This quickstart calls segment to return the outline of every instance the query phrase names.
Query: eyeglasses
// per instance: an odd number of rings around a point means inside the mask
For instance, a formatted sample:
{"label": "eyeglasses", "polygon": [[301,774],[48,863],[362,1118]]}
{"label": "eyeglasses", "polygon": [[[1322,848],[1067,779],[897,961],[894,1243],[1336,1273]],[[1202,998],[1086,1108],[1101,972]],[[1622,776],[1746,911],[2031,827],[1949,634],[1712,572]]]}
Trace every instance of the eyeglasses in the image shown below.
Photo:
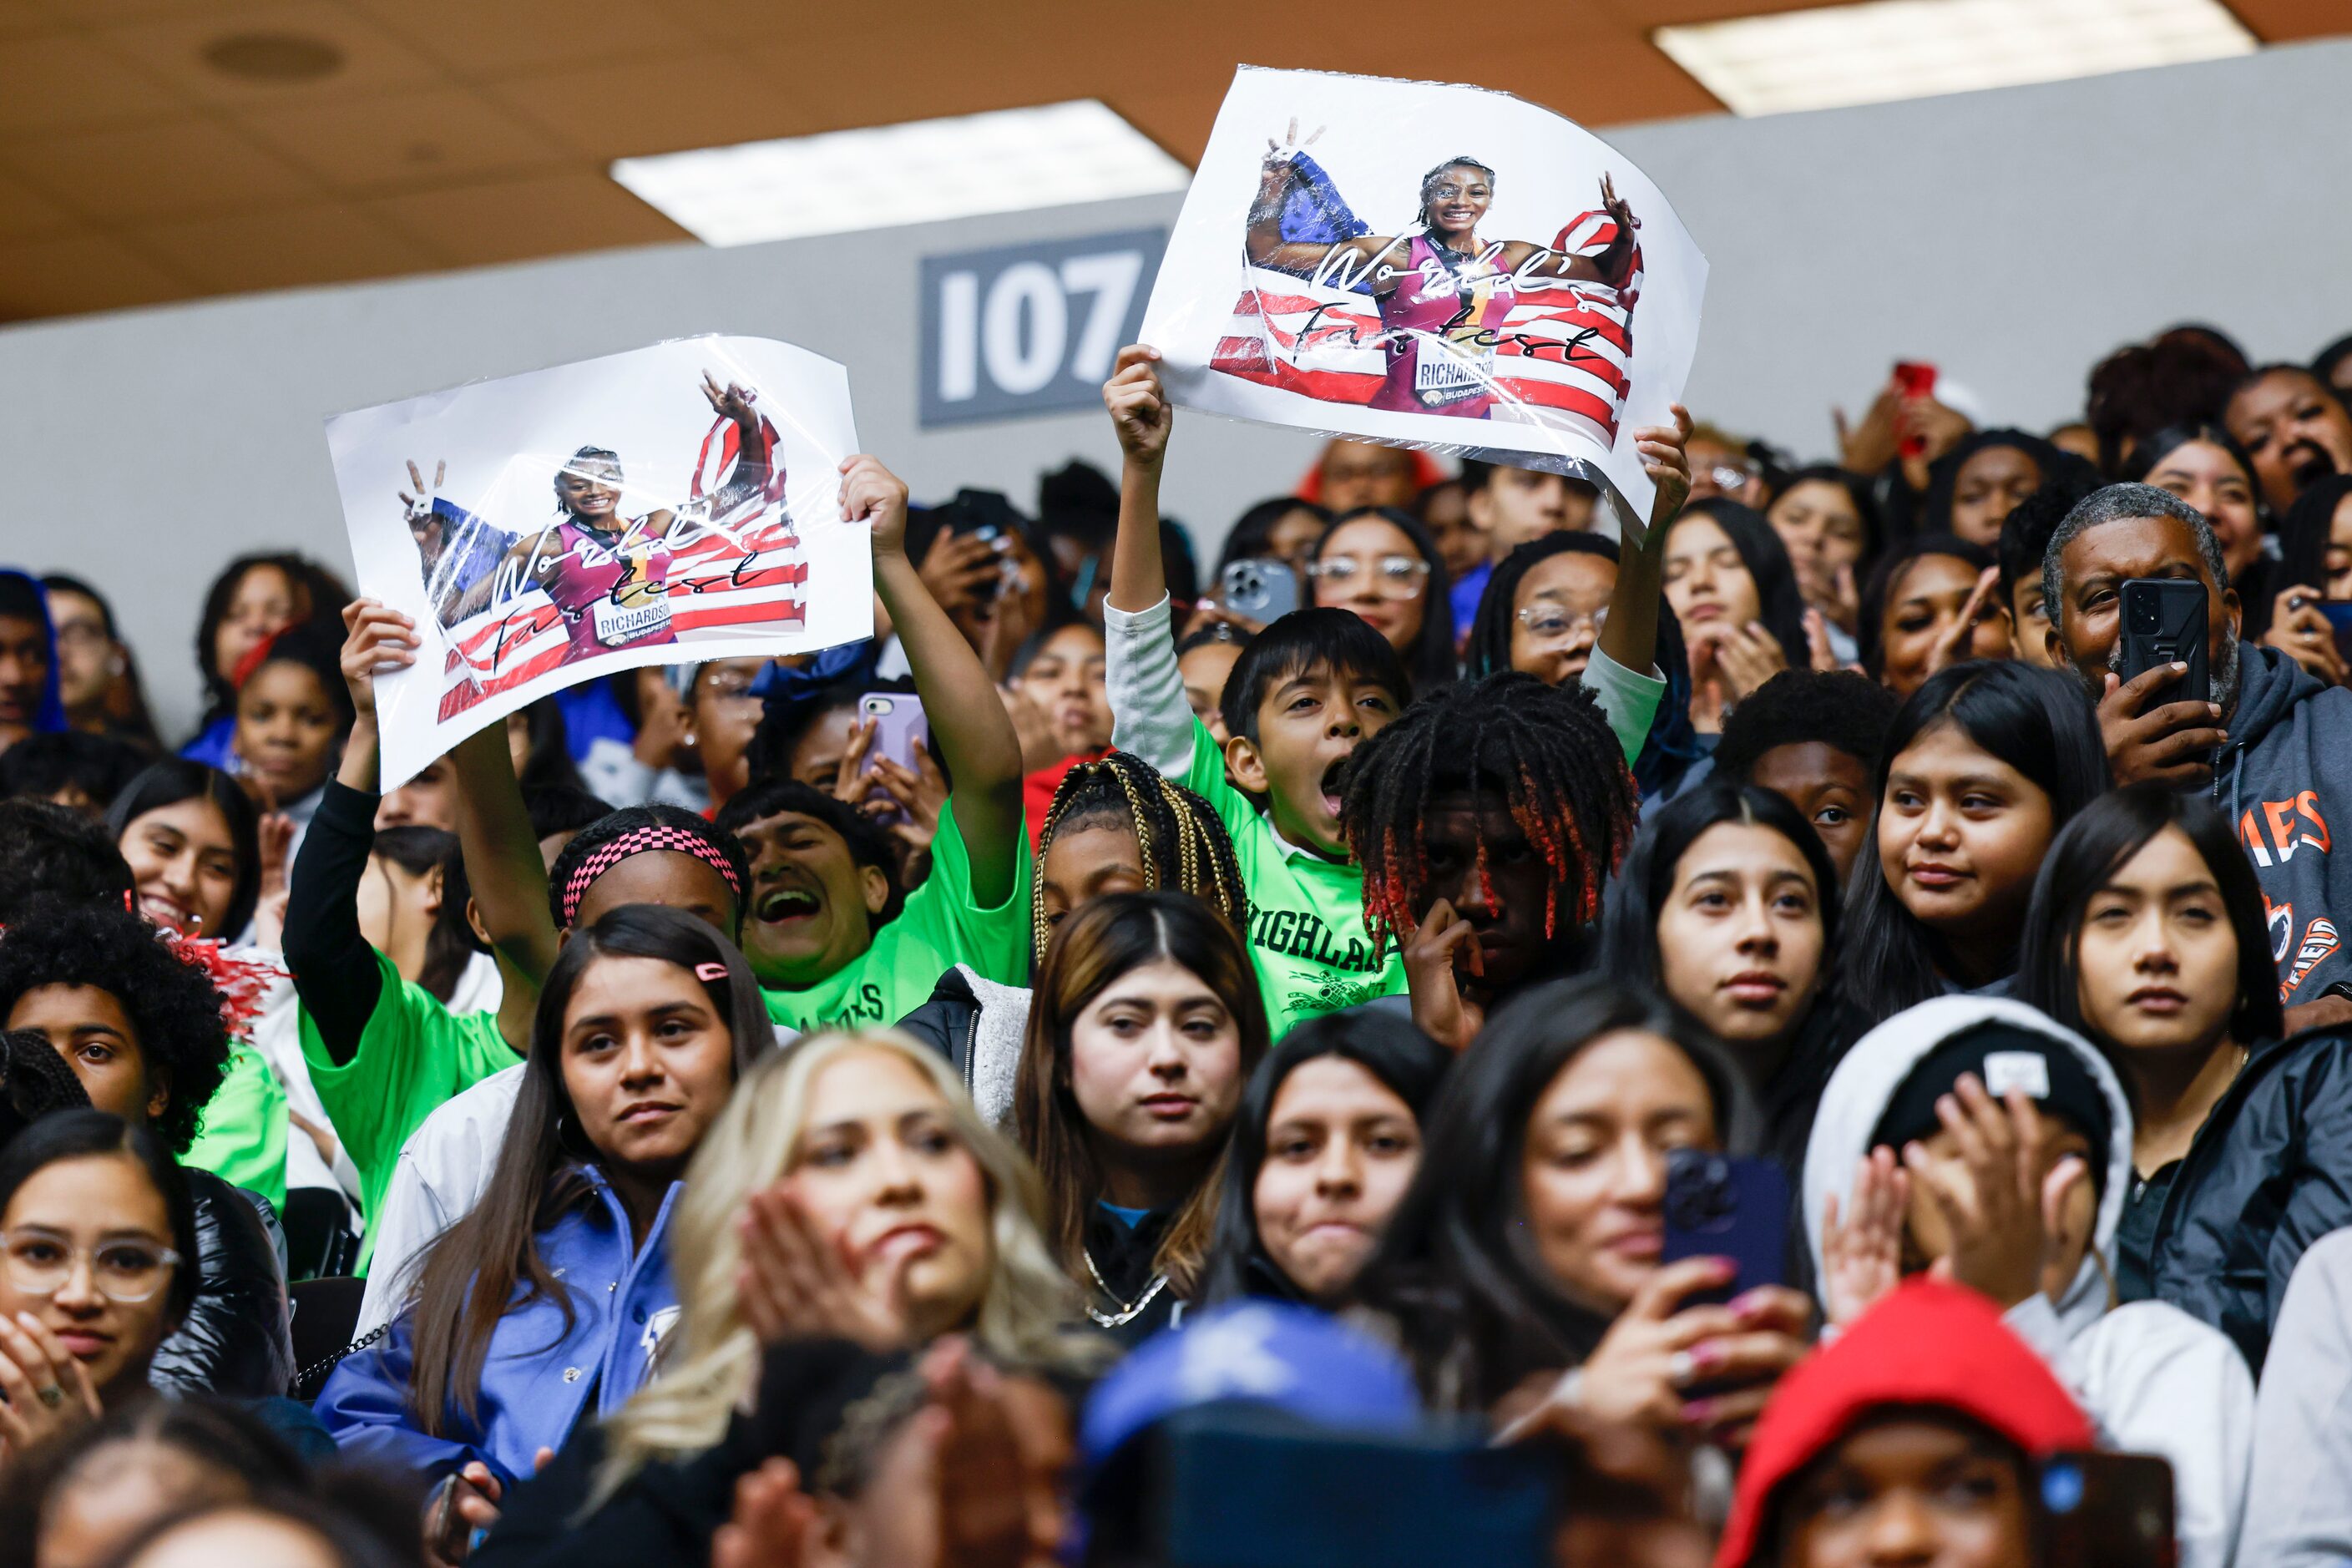
{"label": "eyeglasses", "polygon": [[1597,639],[1607,621],[1609,609],[1604,605],[1588,614],[1570,611],[1557,605],[1538,604],[1516,611],[1516,618],[1534,638],[1547,642],[1570,640],[1579,630],[1587,630]]}
{"label": "eyeglasses", "polygon": [[760,701],[753,689],[765,667],[761,670],[747,673],[738,670],[720,670],[705,677],[699,682],[699,689],[718,700],[728,702]]}
{"label": "eyeglasses", "polygon": [[88,622],[63,622],[55,626],[56,639],[60,647],[78,648],[94,648],[105,647],[110,640],[100,626]]}
{"label": "eyeglasses", "polygon": [[1704,470],[1718,489],[1725,491],[1741,490],[1753,476],[1746,469],[1727,465],[1718,465]]}
{"label": "eyeglasses", "polygon": [[142,1240],[119,1237],[85,1249],[50,1230],[21,1227],[0,1234],[0,1253],[11,1285],[20,1295],[47,1297],[67,1286],[78,1258],[88,1263],[92,1284],[102,1295],[119,1303],[138,1303],[152,1298],[183,1260],[175,1251]]}
{"label": "eyeglasses", "polygon": [[1367,560],[1348,554],[1331,554],[1309,563],[1306,569],[1310,579],[1341,588],[1354,583],[1370,571],[1381,596],[1396,598],[1415,598],[1423,592],[1430,569],[1428,563],[1412,555],[1386,554]]}

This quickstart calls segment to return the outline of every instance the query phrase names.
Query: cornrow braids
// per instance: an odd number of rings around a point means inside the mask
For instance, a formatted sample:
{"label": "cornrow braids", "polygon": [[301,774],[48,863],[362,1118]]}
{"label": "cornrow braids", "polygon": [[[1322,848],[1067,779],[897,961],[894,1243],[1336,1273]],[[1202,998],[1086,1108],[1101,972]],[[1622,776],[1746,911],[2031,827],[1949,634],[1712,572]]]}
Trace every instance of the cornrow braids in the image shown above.
{"label": "cornrow braids", "polygon": [[1247,931],[1247,900],[1232,839],[1205,798],[1169,780],[1133,754],[1114,751],[1099,760],[1074,764],[1057,787],[1039,835],[1033,880],[1033,956],[1041,963],[1051,936],[1044,901],[1044,858],[1056,834],[1093,824],[1117,822],[1133,826],[1147,889],[1168,888],[1201,898],[1239,934]]}
{"label": "cornrow braids", "polygon": [[[1514,821],[1551,870],[1544,922],[1547,940],[1559,935],[1563,912],[1575,927],[1598,918],[1604,885],[1629,848],[1637,819],[1638,793],[1613,731],[1593,698],[1580,686],[1552,688],[1530,674],[1505,670],[1421,701],[1356,750],[1348,765],[1342,807],[1342,829],[1365,874],[1365,925],[1374,940],[1376,963],[1421,921],[1430,879],[1421,828],[1434,800],[1451,795],[1499,791]],[[1494,896],[1482,842],[1477,870],[1489,899]]]}

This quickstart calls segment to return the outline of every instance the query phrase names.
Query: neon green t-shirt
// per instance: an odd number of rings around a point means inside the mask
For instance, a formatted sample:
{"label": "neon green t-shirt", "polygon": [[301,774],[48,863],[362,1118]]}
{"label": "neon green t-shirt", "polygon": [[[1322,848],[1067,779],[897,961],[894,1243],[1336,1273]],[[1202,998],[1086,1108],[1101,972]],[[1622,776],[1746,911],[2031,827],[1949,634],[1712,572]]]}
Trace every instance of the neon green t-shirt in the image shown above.
{"label": "neon green t-shirt", "polygon": [[1181,782],[1211,803],[1234,843],[1240,875],[1250,901],[1248,948],[1275,1039],[1300,1022],[1385,995],[1404,994],[1407,987],[1400,944],[1392,942],[1378,963],[1363,916],[1363,872],[1359,863],[1334,861],[1283,840],[1251,800],[1228,782],[1222,751],[1205,727],[1194,719],[1191,756]]}
{"label": "neon green t-shirt", "polygon": [[[1307,1019],[1408,990],[1400,946],[1395,943],[1377,964],[1364,916],[1362,868],[1285,842],[1254,804],[1227,780],[1222,751],[1187,705],[1170,631],[1171,603],[1164,597],[1150,609],[1130,612],[1106,605],[1107,679],[1116,722],[1116,743],[1200,794],[1212,805],[1234,842],[1239,870],[1251,904],[1248,945],[1274,1038]],[[1625,670],[1597,650],[1580,681],[1593,692],[1629,764],[1640,751],[1665,687],[1663,679]]]}
{"label": "neon green t-shirt", "polygon": [[208,1172],[233,1184],[259,1194],[282,1212],[286,1198],[287,1142],[289,1122],[287,1095],[267,1063],[248,1044],[233,1042],[224,1079],[203,1110],[198,1134],[180,1161],[183,1165]]}
{"label": "neon green t-shirt", "polygon": [[[426,990],[403,978],[388,958],[378,952],[381,984],[378,999],[349,1062],[335,1065],[306,1009],[299,1014],[300,1043],[315,1089],[361,1179],[362,1210],[373,1222],[392,1178],[401,1146],[435,1109],[469,1087],[520,1060],[499,1031],[496,1013],[480,1011],[456,1016]],[[372,1253],[375,1230],[371,1223],[359,1266],[362,1274]]]}
{"label": "neon green t-shirt", "polygon": [[972,891],[970,858],[950,800],[942,809],[932,847],[932,868],[927,880],[908,896],[898,916],[875,932],[870,947],[841,970],[808,988],[765,990],[769,1016],[776,1024],[803,1033],[829,1027],[854,1028],[895,1023],[928,1000],[940,975],[959,963],[968,963],[981,977],[1006,984],[1026,984],[1031,944],[1032,868],[1024,823],[1014,858],[1017,869],[1011,893],[995,908],[981,909]]}

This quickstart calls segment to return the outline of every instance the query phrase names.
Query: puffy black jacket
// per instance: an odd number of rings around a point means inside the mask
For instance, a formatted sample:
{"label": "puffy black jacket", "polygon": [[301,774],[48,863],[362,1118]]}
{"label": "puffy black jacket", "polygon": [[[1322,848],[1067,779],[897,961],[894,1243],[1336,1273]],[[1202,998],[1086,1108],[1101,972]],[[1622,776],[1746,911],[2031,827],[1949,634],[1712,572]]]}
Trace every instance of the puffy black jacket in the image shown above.
{"label": "puffy black jacket", "polygon": [[285,1395],[295,1375],[288,1295],[278,1252],[253,1199],[211,1173],[187,1168],[198,1251],[196,1290],[185,1320],[161,1345],[151,1367],[150,1383],[161,1391],[252,1399]]}
{"label": "puffy black jacket", "polygon": [[2352,1037],[2316,1029],[2257,1048],[2193,1139],[2159,1210],[2147,1260],[2153,1295],[2227,1332],[2259,1373],[2269,1337],[2294,1269],[2307,1247],[2324,1235],[2352,1223]]}

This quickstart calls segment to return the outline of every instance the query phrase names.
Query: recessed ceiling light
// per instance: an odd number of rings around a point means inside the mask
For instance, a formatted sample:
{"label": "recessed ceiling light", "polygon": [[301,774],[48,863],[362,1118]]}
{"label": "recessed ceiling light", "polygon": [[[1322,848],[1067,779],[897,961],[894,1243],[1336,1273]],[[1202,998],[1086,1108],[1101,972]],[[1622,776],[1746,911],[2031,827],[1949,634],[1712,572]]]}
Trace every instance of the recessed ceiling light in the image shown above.
{"label": "recessed ceiling light", "polygon": [[2252,52],[2258,42],[2220,0],[1872,0],[1863,3],[1655,29],[1656,45],[1736,113],[1748,116],[1874,102],[2100,74]]}
{"label": "recessed ceiling light", "polygon": [[1100,101],[1087,100],[616,161],[610,171],[617,182],[710,246],[729,246],[1182,190],[1191,179],[1188,169]]}
{"label": "recessed ceiling light", "polygon": [[344,53],[331,42],[301,35],[277,33],[240,33],[222,37],[206,45],[201,53],[209,65],[223,74],[247,79],[273,83],[298,83],[323,79],[341,68]]}

